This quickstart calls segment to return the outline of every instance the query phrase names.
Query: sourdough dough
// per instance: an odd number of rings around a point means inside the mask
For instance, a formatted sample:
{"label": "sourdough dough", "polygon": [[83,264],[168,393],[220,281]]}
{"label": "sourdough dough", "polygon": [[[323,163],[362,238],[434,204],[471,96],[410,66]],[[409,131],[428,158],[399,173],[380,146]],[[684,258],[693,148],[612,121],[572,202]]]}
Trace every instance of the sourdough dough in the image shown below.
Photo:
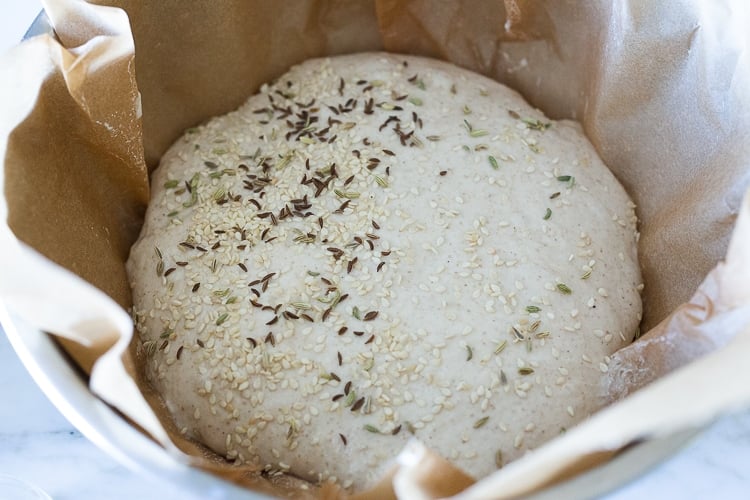
{"label": "sourdough dough", "polygon": [[641,311],[635,208],[574,121],[552,122],[513,91],[486,78],[439,61],[393,54],[371,53],[312,60],[295,67],[234,111],[186,132],[164,156],[152,179],[153,193],[143,230],[128,262],[138,329],[147,361],[147,377],[160,392],[182,431],[231,459],[254,463],[270,472],[287,471],[311,480],[334,479],[355,489],[373,483],[412,435],[474,476],[482,476],[559,434],[599,408],[601,374],[608,369],[609,355],[634,338]]}

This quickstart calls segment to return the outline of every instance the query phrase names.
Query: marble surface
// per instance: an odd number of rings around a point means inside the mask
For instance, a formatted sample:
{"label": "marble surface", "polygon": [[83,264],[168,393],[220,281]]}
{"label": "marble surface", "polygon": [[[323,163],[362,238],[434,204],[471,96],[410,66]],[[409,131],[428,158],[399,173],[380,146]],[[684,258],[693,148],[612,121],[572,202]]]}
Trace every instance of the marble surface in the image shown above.
{"label": "marble surface", "polygon": [[[135,498],[170,500],[191,498],[190,492],[180,490],[175,485],[160,483],[127,470],[97,448],[68,423],[39,390],[17,358],[4,333],[0,329],[0,384],[5,390],[4,404],[0,404],[0,474],[9,474],[30,482],[44,489],[56,500],[130,499]],[[750,410],[721,419],[688,445],[679,453],[644,476],[607,496],[605,500],[630,500],[646,498],[721,498],[725,500],[750,498]],[[0,52],[19,40],[41,7],[37,0],[1,0],[0,5]],[[0,490],[0,500],[14,500]]]}
{"label": "marble surface", "polygon": [[[17,357],[6,336],[0,329],[0,387],[6,388],[5,404],[0,405],[0,474],[8,474],[20,478],[40,487],[56,500],[67,500],[153,498],[168,500],[186,498],[176,488],[137,476],[111,459],[80,434],[56,409],[38,388]],[[0,500],[13,500],[4,496],[0,486]]]}

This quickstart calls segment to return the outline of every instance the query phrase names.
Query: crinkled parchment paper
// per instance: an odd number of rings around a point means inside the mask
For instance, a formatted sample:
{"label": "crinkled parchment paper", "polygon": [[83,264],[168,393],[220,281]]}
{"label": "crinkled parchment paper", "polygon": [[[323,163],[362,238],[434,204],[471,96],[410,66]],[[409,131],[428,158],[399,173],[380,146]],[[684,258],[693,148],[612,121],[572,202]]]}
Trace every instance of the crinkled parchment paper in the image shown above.
{"label": "crinkled parchment paper", "polygon": [[[314,56],[382,49],[446,59],[509,84],[553,118],[578,118],[603,158],[635,199],[641,221],[641,261],[645,280],[643,338],[616,354],[599,396],[609,407],[555,440],[478,483],[414,441],[398,458],[398,467],[373,491],[358,498],[509,497],[533,491],[602,462],[628,443],[704,424],[721,413],[750,404],[750,296],[750,198],[743,200],[750,181],[750,64],[746,31],[750,16],[744,0],[711,2],[487,0],[432,2],[427,0],[325,1],[96,1],[123,9],[74,0],[44,1],[60,41],[45,35],[26,41],[0,58],[0,298],[8,308],[39,328],[55,334],[90,377],[92,391],[125,414],[175,456],[258,490],[283,495],[300,493],[293,478],[273,485],[250,470],[234,468],[177,435],[157,399],[140,381],[127,308],[131,303],[124,265],[148,201],[148,171],[185,128],[228,111],[293,64]],[[331,486],[307,494],[332,497],[342,494]]]}

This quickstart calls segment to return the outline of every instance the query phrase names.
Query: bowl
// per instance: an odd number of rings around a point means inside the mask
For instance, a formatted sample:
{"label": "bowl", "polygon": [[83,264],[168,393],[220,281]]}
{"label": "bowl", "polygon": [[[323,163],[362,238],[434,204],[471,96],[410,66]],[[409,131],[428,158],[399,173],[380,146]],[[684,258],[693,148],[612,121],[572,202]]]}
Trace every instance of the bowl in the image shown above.
{"label": "bowl", "polygon": [[[100,400],[88,389],[86,377],[58,344],[52,336],[36,329],[10,313],[0,304],[0,321],[11,344],[25,367],[42,391],[64,416],[87,438],[106,453],[127,467],[140,474],[153,476],[163,482],[179,484],[181,488],[195,494],[195,498],[212,499],[258,499],[267,497],[236,486],[215,476],[176,461],[162,448],[134,427],[115,410]],[[555,499],[559,500],[597,497],[635,479],[676,452],[701,431],[686,431],[661,439],[646,441],[628,447],[606,463],[566,481],[552,486],[529,497],[537,500]],[[46,14],[42,11],[25,34],[24,39],[46,33],[55,36]]]}

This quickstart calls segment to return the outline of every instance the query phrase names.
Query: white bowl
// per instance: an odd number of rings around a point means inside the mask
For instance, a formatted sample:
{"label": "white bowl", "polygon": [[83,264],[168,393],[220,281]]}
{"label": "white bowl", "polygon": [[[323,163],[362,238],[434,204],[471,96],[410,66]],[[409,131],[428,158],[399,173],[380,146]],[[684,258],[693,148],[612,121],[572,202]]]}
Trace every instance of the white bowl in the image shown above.
{"label": "white bowl", "polygon": [[[139,473],[152,475],[163,481],[171,482],[195,493],[196,498],[209,499],[258,499],[267,497],[247,491],[219,478],[192,467],[177,462],[160,447],[131,425],[116,411],[101,401],[90,392],[84,375],[51,336],[35,329],[7,312],[0,302],[0,321],[12,345],[25,367],[44,393],[63,415],[84,435],[98,447],[127,467]],[[531,497],[536,500],[557,500],[590,498],[602,495],[638,477],[674,453],[696,435],[698,431],[678,433],[668,438],[643,442],[630,447],[605,464],[567,481],[551,487]],[[45,14],[41,12],[27,32],[24,38],[46,33],[54,34]]]}

